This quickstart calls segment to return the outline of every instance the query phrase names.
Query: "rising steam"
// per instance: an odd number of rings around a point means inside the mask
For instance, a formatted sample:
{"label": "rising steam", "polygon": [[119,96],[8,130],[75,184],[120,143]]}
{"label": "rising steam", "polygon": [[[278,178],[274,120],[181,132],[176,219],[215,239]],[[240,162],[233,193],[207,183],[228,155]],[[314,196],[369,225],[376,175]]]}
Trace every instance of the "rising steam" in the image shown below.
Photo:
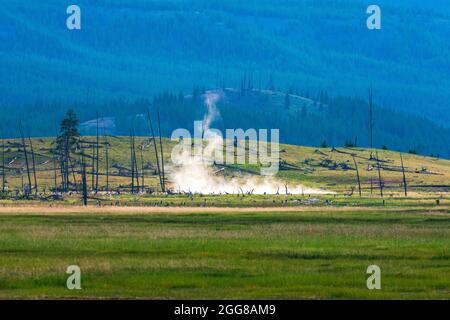
{"label": "rising steam", "polygon": [[[211,165],[204,161],[204,153],[199,154],[195,154],[185,151],[178,158],[177,165],[170,169],[170,178],[175,192],[180,192],[206,194],[315,194],[326,194],[331,193],[328,191],[310,188],[300,185],[290,186],[276,178],[265,176],[259,176],[247,174],[242,174],[238,177],[233,177],[225,176],[226,169],[223,167]],[[202,124],[202,134],[210,129],[211,125],[220,115],[219,111],[216,104],[221,99],[222,93],[215,91],[208,91],[203,96],[205,105],[207,109]],[[204,137],[208,144],[206,148],[214,149],[221,138],[218,135],[210,134]],[[190,141],[185,143],[190,145]]]}

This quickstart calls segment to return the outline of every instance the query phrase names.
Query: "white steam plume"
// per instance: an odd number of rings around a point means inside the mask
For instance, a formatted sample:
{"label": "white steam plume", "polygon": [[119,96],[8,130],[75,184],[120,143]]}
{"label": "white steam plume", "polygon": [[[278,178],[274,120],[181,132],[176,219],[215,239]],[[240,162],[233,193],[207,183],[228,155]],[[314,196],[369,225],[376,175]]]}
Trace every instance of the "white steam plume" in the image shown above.
{"label": "white steam plume", "polygon": [[[287,193],[292,194],[329,194],[329,191],[317,189],[309,188],[302,185],[288,185],[276,178],[263,176],[256,176],[247,174],[237,177],[228,177],[221,174],[225,169],[218,169],[204,161],[203,156],[194,155],[190,152],[184,151],[181,155],[177,157],[178,166],[172,167],[170,171],[170,178],[174,191],[179,192],[186,192],[202,194],[236,194],[240,193],[251,194],[283,194]],[[221,141],[221,137],[208,130],[210,129],[211,125],[220,115],[216,105],[223,93],[214,91],[209,91],[204,94],[204,100],[207,110],[202,123],[202,133],[208,131],[209,135],[203,138],[209,142],[207,148],[214,149]],[[186,141],[182,143],[190,144],[190,142]]]}
{"label": "white steam plume", "polygon": [[207,112],[204,116],[203,123],[203,130],[205,131],[210,128],[211,124],[214,120],[220,116],[220,114],[216,106],[216,104],[220,99],[221,96],[220,93],[214,92],[207,92],[204,94],[204,98],[205,104],[207,108]]}

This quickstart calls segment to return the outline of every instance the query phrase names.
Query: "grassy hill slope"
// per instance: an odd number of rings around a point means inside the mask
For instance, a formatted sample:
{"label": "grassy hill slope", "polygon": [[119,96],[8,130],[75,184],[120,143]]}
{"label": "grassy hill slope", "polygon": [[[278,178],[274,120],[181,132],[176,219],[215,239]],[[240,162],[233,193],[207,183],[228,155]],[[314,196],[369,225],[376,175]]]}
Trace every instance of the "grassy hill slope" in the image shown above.
{"label": "grassy hill slope", "polygon": [[[358,165],[363,195],[379,195],[379,187],[377,154],[380,161],[380,171],[385,195],[398,195],[403,192],[400,153],[384,150],[374,150],[355,148],[314,148],[289,145],[280,145],[281,166],[277,177],[291,185],[303,184],[308,187],[321,188],[343,194],[357,194],[358,187],[353,155]],[[420,194],[445,195],[450,191],[450,161],[441,159],[407,154],[403,154],[403,158],[410,195]],[[126,189],[131,185],[129,137],[108,137],[110,187]],[[53,154],[53,140],[49,138],[36,138],[32,140],[34,149],[39,191],[50,191],[55,185]],[[23,183],[27,183],[25,160],[21,143],[18,139],[9,139],[5,141],[6,187],[11,191],[20,190]],[[136,137],[138,168],[141,174],[140,150],[142,149],[146,189],[150,192],[158,191],[158,182],[155,158],[151,141],[145,137]],[[223,175],[227,178],[259,175],[260,169],[259,165],[228,165],[216,165],[216,170],[221,170],[217,175]],[[169,186],[173,166],[170,160],[172,148],[177,143],[164,138],[164,157],[167,161],[166,170]],[[100,190],[104,190],[106,178],[105,173],[105,149],[103,144],[99,152],[100,173],[99,180]],[[88,172],[88,187],[91,187],[92,149],[86,149]],[[72,158],[75,166],[75,174],[78,186],[81,180],[79,173],[80,168],[79,155],[73,154]],[[94,141],[94,137],[85,137],[86,141]],[[28,155],[31,167],[30,149],[28,145]],[[60,175],[58,171],[57,182],[60,185]],[[239,148],[244,147],[240,143]],[[175,190],[176,186],[170,186]]]}

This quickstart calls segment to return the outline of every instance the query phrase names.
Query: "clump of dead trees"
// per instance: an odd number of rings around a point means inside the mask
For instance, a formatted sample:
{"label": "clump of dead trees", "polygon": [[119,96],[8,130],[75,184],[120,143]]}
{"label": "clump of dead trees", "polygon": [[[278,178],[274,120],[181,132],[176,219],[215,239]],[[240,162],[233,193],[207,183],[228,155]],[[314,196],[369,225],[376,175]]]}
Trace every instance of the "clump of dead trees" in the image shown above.
{"label": "clump of dead trees", "polygon": [[[94,139],[88,139],[80,134],[78,127],[80,123],[74,111],[70,109],[61,122],[57,132],[53,147],[48,150],[51,155],[43,164],[52,164],[53,178],[52,196],[47,196],[39,192],[46,189],[39,190],[37,167],[37,156],[30,134],[26,135],[22,122],[17,123],[20,134],[20,143],[14,143],[23,158],[24,169],[8,167],[6,163],[6,148],[3,132],[1,148],[2,154],[1,189],[3,197],[9,193],[7,186],[7,170],[19,170],[18,172],[26,171],[25,178],[21,174],[22,184],[21,195],[16,189],[16,197],[47,199],[61,199],[64,194],[81,193],[83,204],[87,204],[89,199],[102,200],[97,195],[101,190],[109,194],[114,191],[120,194],[120,188],[112,189],[110,184],[111,168],[110,153],[110,140],[104,125],[102,137],[100,133],[101,126],[98,113],[96,123],[96,133]],[[129,143],[130,163],[126,170],[130,173],[123,176],[130,176],[130,185],[121,186],[126,192],[137,193],[143,193],[154,190],[145,186],[145,169],[152,166],[145,165],[146,152],[151,156],[156,156],[156,171],[161,192],[167,192],[164,152],[159,111],[155,113],[159,139],[155,136],[154,123],[152,119],[150,109],[148,109],[147,114],[151,145],[137,144],[133,128],[130,129]],[[104,185],[100,185],[99,175],[104,177]],[[17,160],[16,156],[10,163],[10,165]],[[104,161],[100,162],[101,157]]]}

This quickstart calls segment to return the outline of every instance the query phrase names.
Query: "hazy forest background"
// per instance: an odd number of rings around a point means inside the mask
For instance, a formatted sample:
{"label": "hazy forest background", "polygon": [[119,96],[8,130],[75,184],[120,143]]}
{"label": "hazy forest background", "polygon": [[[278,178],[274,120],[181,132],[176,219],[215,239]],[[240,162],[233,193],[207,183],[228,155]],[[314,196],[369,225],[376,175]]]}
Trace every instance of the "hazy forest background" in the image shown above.
{"label": "hazy forest background", "polygon": [[82,31],[68,31],[65,25],[67,4],[54,0],[40,1],[8,0],[0,6],[0,112],[3,136],[17,138],[19,120],[31,136],[54,136],[60,121],[68,109],[73,108],[82,121],[81,133],[92,134],[96,117],[103,119],[109,133],[117,135],[128,134],[132,126],[138,135],[149,134],[144,115],[148,106],[157,108],[161,111],[162,133],[167,136],[177,127],[192,129],[192,121],[201,119],[205,110],[201,95],[206,89],[231,88],[219,104],[221,119],[213,125],[218,128],[281,128],[281,142],[296,144],[339,146],[348,145],[369,146],[368,91],[371,86],[374,92],[374,146],[450,158],[450,75],[450,2],[437,0],[424,2],[418,0],[376,1],[382,8],[382,31],[369,31],[366,27],[368,1],[351,0],[333,1],[255,0],[244,1],[224,0],[105,1],[76,1],[82,10]]}

